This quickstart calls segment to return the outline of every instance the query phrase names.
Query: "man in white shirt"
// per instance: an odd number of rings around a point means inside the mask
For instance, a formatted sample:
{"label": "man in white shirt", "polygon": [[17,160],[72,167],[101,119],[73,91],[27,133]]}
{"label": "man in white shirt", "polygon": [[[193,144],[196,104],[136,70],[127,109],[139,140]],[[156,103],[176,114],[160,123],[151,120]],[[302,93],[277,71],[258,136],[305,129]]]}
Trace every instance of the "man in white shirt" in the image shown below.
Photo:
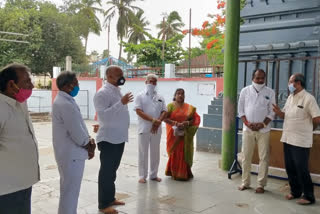
{"label": "man in white shirt", "polygon": [[79,85],[75,73],[67,72],[60,73],[56,81],[59,91],[54,101],[52,109],[53,148],[54,147],[55,158],[57,163],[60,176],[60,196],[58,214],[77,214],[77,209],[78,201],[85,163],[85,160],[93,158],[95,146],[94,140],[90,138],[87,128],[82,118],[80,110],[73,97],[77,95],[79,91]]}
{"label": "man in white shirt", "polygon": [[310,148],[312,147],[313,139],[313,131],[320,122],[320,112],[319,107],[314,97],[305,90],[305,79],[303,75],[298,72],[290,77],[288,85],[289,90],[291,93],[286,102],[282,112],[278,106],[274,105],[274,111],[280,118],[284,119],[283,130],[282,136],[280,141],[283,142],[284,157],[285,161],[285,166],[291,190],[291,193],[285,196],[288,201],[296,198],[301,198],[296,202],[302,205],[306,205],[315,203],[313,184],[309,172],[309,158]]}
{"label": "man in white shirt", "polygon": [[30,68],[20,64],[10,64],[1,70],[0,75],[0,163],[0,214],[31,214],[31,199],[32,185],[38,182],[40,178],[38,160],[39,158],[37,141],[35,137],[33,126],[27,109],[26,100],[31,96],[33,87],[29,74]]}
{"label": "man in white shirt", "polygon": [[264,71],[261,69],[256,69],[252,75],[252,85],[246,87],[241,90],[238,105],[238,112],[239,116],[243,122],[243,132],[242,151],[243,155],[242,166],[242,184],[237,188],[241,191],[250,188],[250,177],[252,158],[254,150],[256,144],[258,144],[259,158],[259,171],[258,173],[256,193],[264,193],[264,188],[267,182],[269,159],[269,149],[270,123],[274,117],[272,106],[275,102],[275,94],[273,90],[265,85],[265,80],[266,76]]}
{"label": "man in white shirt", "polygon": [[148,162],[149,148],[150,150],[150,173],[149,178],[156,181],[160,182],[161,178],[157,177],[160,158],[160,146],[161,134],[162,130],[161,128],[161,124],[166,115],[167,110],[164,98],[157,94],[156,88],[157,84],[157,76],[153,74],[148,74],[145,81],[146,85],[146,89],[142,92],[136,97],[135,106],[135,110],[138,116],[138,133],[139,155],[138,167],[139,169],[139,183],[146,183],[146,179],[148,175]]}
{"label": "man in white shirt", "polygon": [[94,105],[98,116],[99,128],[96,140],[98,143],[98,148],[100,151],[100,168],[98,182],[98,201],[99,210],[104,213],[111,214],[118,213],[118,211],[111,207],[114,205],[124,205],[124,202],[115,199],[115,188],[116,172],[120,164],[122,156],[124,150],[125,142],[128,142],[128,132],[130,121],[127,104],[133,101],[133,94],[128,93],[122,96],[119,86],[124,85],[125,79],[123,76],[123,72],[121,68],[117,66],[109,66],[106,71],[107,83],[98,91],[94,97]]}

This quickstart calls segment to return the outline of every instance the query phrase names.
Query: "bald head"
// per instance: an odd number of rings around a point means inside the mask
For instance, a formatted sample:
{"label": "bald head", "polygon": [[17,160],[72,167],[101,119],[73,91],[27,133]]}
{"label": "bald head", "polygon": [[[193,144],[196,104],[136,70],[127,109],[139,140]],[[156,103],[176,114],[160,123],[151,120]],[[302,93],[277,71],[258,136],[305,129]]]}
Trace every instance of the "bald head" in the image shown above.
{"label": "bald head", "polygon": [[119,85],[118,82],[119,79],[123,77],[123,73],[122,68],[118,66],[112,65],[113,66],[108,66],[106,72],[107,81],[111,84],[117,86]]}

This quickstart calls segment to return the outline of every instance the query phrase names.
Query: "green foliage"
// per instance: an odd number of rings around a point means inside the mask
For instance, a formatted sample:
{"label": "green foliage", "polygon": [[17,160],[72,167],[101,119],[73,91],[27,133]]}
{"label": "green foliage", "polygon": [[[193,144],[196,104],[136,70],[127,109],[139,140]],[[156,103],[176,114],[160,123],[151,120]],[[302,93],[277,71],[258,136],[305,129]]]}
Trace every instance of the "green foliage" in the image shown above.
{"label": "green foliage", "polygon": [[2,53],[0,56],[0,67],[12,62],[18,62],[26,64],[31,68],[33,73],[39,74],[48,73],[52,76],[52,67],[62,63],[65,61],[65,57],[69,55],[72,56],[74,63],[81,63],[86,62],[83,46],[78,34],[75,31],[72,25],[70,25],[71,19],[69,15],[58,10],[54,4],[47,2],[24,0],[14,1],[12,0],[4,5],[6,6],[0,9],[0,27],[1,31],[22,33],[28,35],[27,37],[2,34],[1,38],[5,39],[24,40],[29,42],[29,44],[0,41],[0,49]]}
{"label": "green foliage", "polygon": [[97,6],[101,6],[101,0],[70,0],[66,2],[66,12],[69,12],[71,15],[71,19],[72,19],[71,23],[74,27],[76,32],[82,37],[84,38],[85,42],[85,52],[87,49],[87,45],[89,33],[93,33],[99,35],[100,35],[101,30],[101,26],[100,21],[97,16],[96,14],[99,13],[103,13],[104,11],[100,8],[96,7],[97,4]]}
{"label": "green foliage", "polygon": [[105,12],[105,18],[104,25],[107,26],[111,19],[117,14],[118,14],[118,18],[116,27],[117,32],[117,36],[120,41],[119,48],[119,55],[118,59],[121,59],[123,40],[128,34],[128,29],[131,23],[132,19],[129,19],[134,15],[134,11],[137,10],[143,10],[131,4],[136,0],[112,0],[107,2],[108,5],[110,5],[110,9],[109,7]]}
{"label": "green foliage", "polygon": [[[125,47],[124,51],[137,57],[137,66],[142,65],[149,66],[153,67],[162,66],[162,49],[163,41],[159,39],[154,38],[150,38],[149,40],[142,41],[140,44],[124,43],[124,47]],[[185,56],[186,52],[181,46],[181,42],[184,36],[185,35],[178,34],[165,42],[165,47],[164,62],[169,63],[178,64]]]}
{"label": "green foliage", "polygon": [[137,44],[142,41],[146,40],[145,35],[146,35],[146,31],[148,31],[151,29],[146,28],[150,23],[147,21],[145,17],[143,17],[144,11],[140,10],[137,13],[132,15],[131,20],[132,20],[130,24],[129,23],[128,38],[128,43],[132,43]]}
{"label": "green foliage", "polygon": [[[204,48],[196,47],[195,48],[191,48],[191,59],[202,55],[205,54],[205,50]],[[187,55],[184,57],[188,59],[188,52]]]}
{"label": "green foliage", "polygon": [[110,53],[108,49],[104,50],[101,56],[102,59],[104,59],[110,56]]}
{"label": "green foliage", "polygon": [[158,34],[158,38],[162,38],[160,39],[165,40],[172,38],[173,37],[180,32],[181,32],[181,29],[184,25],[180,16],[177,11],[172,11],[169,15],[165,15],[164,18],[165,19],[155,26],[160,30]]}

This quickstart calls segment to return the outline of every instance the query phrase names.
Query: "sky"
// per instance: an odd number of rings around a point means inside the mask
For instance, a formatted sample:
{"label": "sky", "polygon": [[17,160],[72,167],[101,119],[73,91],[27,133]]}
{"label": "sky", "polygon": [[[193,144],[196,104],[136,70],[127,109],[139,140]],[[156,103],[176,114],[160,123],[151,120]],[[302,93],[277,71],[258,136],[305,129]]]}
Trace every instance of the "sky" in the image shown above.
{"label": "sky", "polygon": [[[145,0],[143,1],[137,1],[132,4],[139,7],[144,10],[144,15],[151,24],[147,27],[152,30],[148,32],[154,37],[157,37],[158,30],[155,26],[161,22],[163,18],[162,14],[166,13],[168,14],[172,11],[176,10],[180,15],[185,26],[183,29],[189,29],[189,11],[191,7],[192,13],[192,22],[191,26],[192,28],[196,27],[200,28],[203,22],[209,19],[207,16],[209,14],[215,14],[220,12],[217,9],[217,0]],[[94,50],[101,54],[103,50],[107,49],[107,31],[103,27],[103,30],[100,34],[100,36],[92,34],[89,35],[88,43],[87,54],[90,54]],[[110,35],[110,51],[111,55],[117,58],[119,54],[119,42],[117,38],[116,26],[117,16],[115,16],[111,22]],[[191,46],[194,47],[200,46],[199,45],[200,38],[192,37],[191,40]],[[186,36],[183,41],[182,46],[186,48],[189,44],[188,40],[188,36]],[[106,4],[107,0],[105,0],[102,5],[103,9],[107,10],[110,6]],[[60,6],[63,2],[63,0],[50,0]],[[98,15],[100,21],[102,25],[104,19],[102,15]]]}

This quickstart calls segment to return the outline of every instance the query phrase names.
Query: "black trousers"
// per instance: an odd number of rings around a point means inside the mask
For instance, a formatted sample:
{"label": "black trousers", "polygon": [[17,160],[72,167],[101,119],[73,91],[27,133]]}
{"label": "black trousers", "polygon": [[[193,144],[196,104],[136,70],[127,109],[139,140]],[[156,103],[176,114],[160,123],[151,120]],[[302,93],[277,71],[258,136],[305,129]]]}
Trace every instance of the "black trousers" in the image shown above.
{"label": "black trousers", "polygon": [[103,141],[98,143],[98,148],[100,152],[100,167],[98,181],[98,205],[99,209],[103,209],[110,206],[111,203],[115,201],[115,188],[116,172],[120,164],[124,149],[125,143],[118,144],[114,144],[107,142]]}
{"label": "black trousers", "polygon": [[285,143],[283,143],[284,147],[285,168],[288,175],[289,182],[291,189],[291,194],[295,197],[300,197],[302,194],[302,197],[312,202],[315,201],[313,184],[310,176],[308,162],[309,164],[309,158],[310,148],[299,147],[295,146]]}
{"label": "black trousers", "polygon": [[30,214],[31,212],[31,197],[32,187],[12,193],[0,196],[0,214]]}

